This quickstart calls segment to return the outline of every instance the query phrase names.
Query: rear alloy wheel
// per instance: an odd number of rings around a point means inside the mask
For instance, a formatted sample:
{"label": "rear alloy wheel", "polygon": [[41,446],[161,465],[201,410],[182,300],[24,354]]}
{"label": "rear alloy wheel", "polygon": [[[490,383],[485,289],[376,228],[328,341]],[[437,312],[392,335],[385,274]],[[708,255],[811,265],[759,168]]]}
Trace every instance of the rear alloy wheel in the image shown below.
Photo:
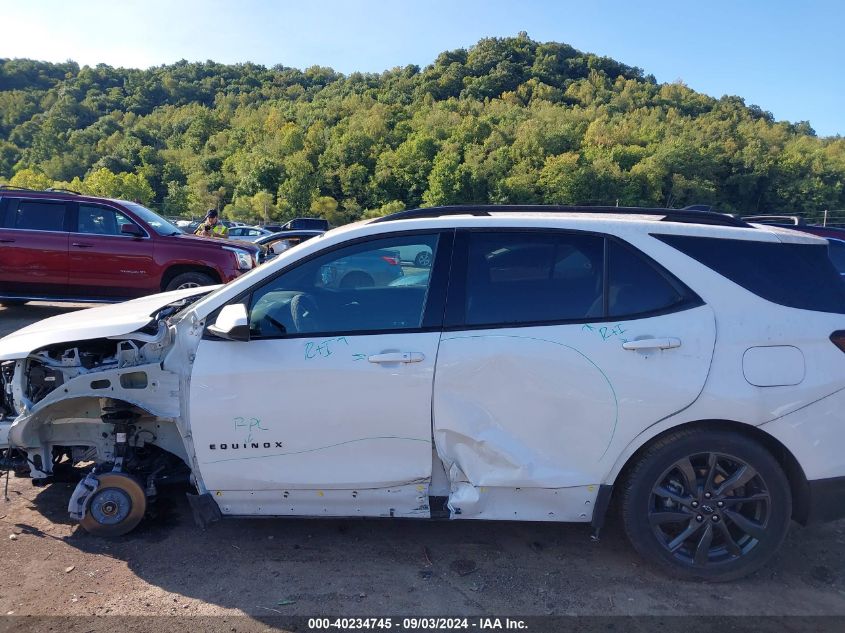
{"label": "rear alloy wheel", "polygon": [[749,574],[765,564],[780,546],[788,530],[791,514],[791,498],[789,484],[779,464],[767,450],[752,440],[728,431],[692,429],[679,431],[663,438],[648,449],[628,477],[623,490],[622,507],[626,533],[640,554],[677,576],[690,579],[729,580]]}
{"label": "rear alloy wheel", "polygon": [[107,537],[124,535],[136,527],[143,518],[146,510],[146,498],[143,487],[135,478],[123,473],[107,473],[97,476],[99,486],[88,502],[86,512],[81,524],[86,531],[94,535]]}
{"label": "rear alloy wheel", "polygon": [[209,275],[197,272],[188,272],[177,275],[169,282],[166,288],[167,291],[177,290],[212,285],[216,283]]}

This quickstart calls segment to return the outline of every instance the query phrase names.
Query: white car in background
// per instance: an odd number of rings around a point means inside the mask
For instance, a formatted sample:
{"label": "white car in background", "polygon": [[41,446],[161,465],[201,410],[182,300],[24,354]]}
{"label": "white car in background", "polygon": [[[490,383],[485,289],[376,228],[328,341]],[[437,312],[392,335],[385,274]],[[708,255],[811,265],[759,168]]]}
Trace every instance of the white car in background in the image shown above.
{"label": "white car in background", "polygon": [[234,226],[229,228],[229,238],[253,242],[260,238],[271,234],[271,232],[259,227],[242,226]]}
{"label": "white car in background", "polygon": [[433,262],[433,254],[431,249],[427,245],[422,244],[418,245],[401,246],[396,249],[402,263],[410,263],[417,267],[426,268],[430,267]]}
{"label": "white car in background", "polygon": [[[188,473],[197,493],[188,497],[198,523],[205,524],[224,516],[356,516],[586,522],[598,531],[611,504],[619,507],[632,545],[648,560],[681,577],[725,580],[761,567],[780,548],[792,519],[805,523],[845,515],[845,288],[828,258],[824,239],[708,212],[643,209],[491,206],[412,210],[328,232],[217,289],[189,289],[46,319],[0,340],[4,463],[47,481],[57,466],[95,457],[96,465],[73,491],[69,513],[93,534],[124,534],[139,524],[160,478]],[[379,258],[396,267],[395,252],[431,252],[431,267],[364,286],[337,284],[337,271],[356,259]]]}

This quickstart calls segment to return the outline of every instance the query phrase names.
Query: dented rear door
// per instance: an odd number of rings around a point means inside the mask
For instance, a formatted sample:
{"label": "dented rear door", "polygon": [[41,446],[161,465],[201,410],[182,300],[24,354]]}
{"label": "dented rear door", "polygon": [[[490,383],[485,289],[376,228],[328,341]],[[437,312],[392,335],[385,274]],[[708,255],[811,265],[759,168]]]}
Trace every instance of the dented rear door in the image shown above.
{"label": "dented rear door", "polygon": [[699,396],[707,377],[715,341],[714,313],[667,272],[629,246],[601,235],[573,232],[479,231],[458,235],[445,326],[436,371],[434,406],[434,440],[451,483],[449,505],[455,518],[476,518],[585,521],[591,517],[596,488],[622,449],[644,428],[688,406]]}

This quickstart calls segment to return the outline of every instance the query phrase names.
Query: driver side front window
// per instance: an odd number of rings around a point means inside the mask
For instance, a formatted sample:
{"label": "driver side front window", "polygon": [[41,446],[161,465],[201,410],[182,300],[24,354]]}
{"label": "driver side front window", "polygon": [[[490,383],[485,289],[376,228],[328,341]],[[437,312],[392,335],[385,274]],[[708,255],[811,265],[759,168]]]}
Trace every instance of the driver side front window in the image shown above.
{"label": "driver side front window", "polygon": [[294,335],[323,333],[357,333],[420,328],[422,322],[438,240],[437,233],[383,238],[339,248],[306,261],[274,278],[253,293],[249,308],[250,338],[275,338]]}

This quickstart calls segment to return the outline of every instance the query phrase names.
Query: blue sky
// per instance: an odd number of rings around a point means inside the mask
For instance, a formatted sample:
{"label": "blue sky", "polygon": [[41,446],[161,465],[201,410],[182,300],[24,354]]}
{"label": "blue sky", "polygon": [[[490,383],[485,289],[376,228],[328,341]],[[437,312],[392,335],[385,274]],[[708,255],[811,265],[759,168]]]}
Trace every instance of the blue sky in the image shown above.
{"label": "blue sky", "polygon": [[845,4],[842,0],[638,1],[469,0],[391,1],[363,0],[294,2],[263,0],[109,0],[0,0],[3,28],[0,37],[0,57],[25,57],[54,61],[75,60],[82,64],[106,63],[117,66],[148,67],[184,59],[279,64],[301,68],[319,64],[344,72],[381,70],[408,64],[428,65],[443,50],[470,46],[484,36],[509,36],[525,30],[534,40],[566,42],[581,50],[606,55],[655,75],[660,82],[681,80],[694,89],[717,97],[731,93],[772,112],[778,120],[808,120],[820,135],[845,134]]}

